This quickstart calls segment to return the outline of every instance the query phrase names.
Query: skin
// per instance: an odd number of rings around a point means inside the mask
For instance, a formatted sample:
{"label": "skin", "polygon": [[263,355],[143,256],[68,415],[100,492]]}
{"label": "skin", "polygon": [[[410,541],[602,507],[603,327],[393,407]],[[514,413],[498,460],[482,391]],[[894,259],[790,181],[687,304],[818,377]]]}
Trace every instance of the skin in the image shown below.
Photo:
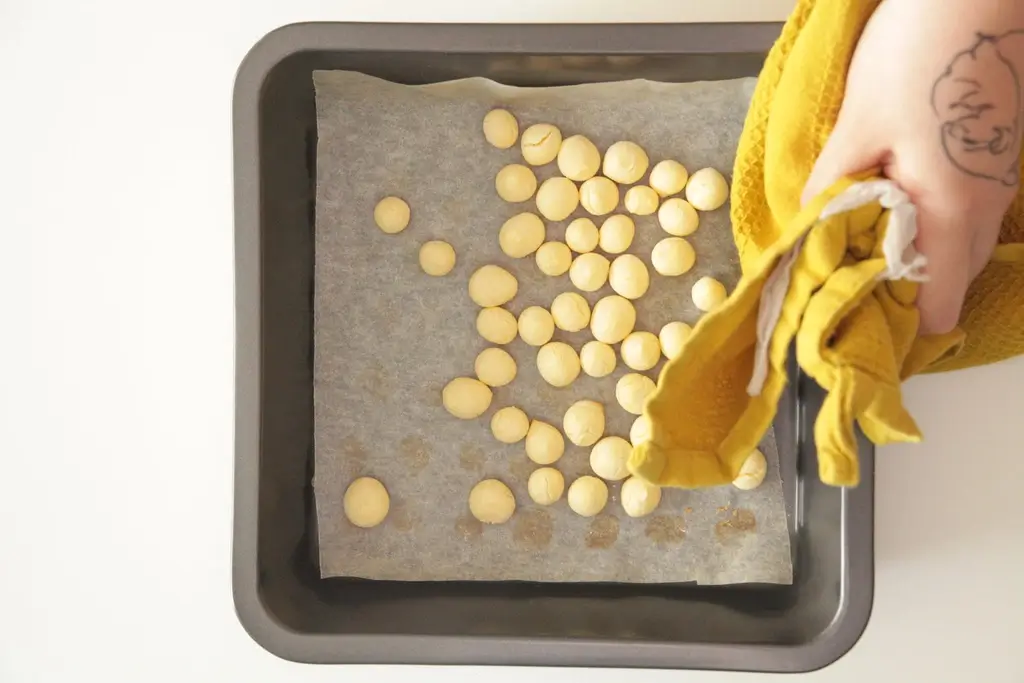
{"label": "skin", "polygon": [[968,286],[987,263],[996,244],[1002,219],[1020,185],[1017,171],[1023,128],[1021,87],[1024,82],[1024,0],[883,0],[866,26],[855,51],[849,71],[844,101],[834,130],[816,164],[802,196],[805,203],[844,175],[879,168],[908,193],[918,209],[918,248],[928,259],[929,280],[920,287],[918,299],[922,334],[944,333],[956,327]]}

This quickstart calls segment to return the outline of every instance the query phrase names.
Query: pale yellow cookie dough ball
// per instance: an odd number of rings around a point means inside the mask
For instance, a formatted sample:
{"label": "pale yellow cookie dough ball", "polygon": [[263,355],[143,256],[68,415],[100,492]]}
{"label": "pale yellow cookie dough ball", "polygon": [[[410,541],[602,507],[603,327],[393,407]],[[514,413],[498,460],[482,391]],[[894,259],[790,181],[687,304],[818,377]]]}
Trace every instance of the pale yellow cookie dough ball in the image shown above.
{"label": "pale yellow cookie dough ball", "polygon": [[659,206],[660,198],[657,192],[650,187],[639,185],[631,188],[626,192],[624,199],[624,205],[628,212],[635,215],[644,216],[650,215],[656,212]]}
{"label": "pale yellow cookie dough ball", "polygon": [[580,186],[580,203],[586,211],[595,216],[603,216],[613,211],[619,203],[619,188],[611,179],[601,176],[597,176],[586,181]]}
{"label": "pale yellow cookie dough ball", "polygon": [[532,346],[544,346],[553,336],[555,325],[552,315],[547,309],[539,306],[530,306],[523,310],[518,321],[518,332],[523,341]]}
{"label": "pale yellow cookie dough ball", "polygon": [[514,145],[518,137],[519,128],[517,120],[511,113],[503,109],[493,109],[486,114],[483,120],[483,133],[488,143],[499,149],[509,149]]}
{"label": "pale yellow cookie dough ball", "polygon": [[661,347],[657,336],[647,331],[634,331],[623,340],[620,350],[624,364],[633,370],[644,371],[651,369],[656,365],[661,356]]}
{"label": "pale yellow cookie dough ball", "polygon": [[499,387],[507,385],[515,378],[517,370],[515,359],[506,351],[496,347],[490,347],[480,352],[475,361],[475,371],[479,380],[490,387]]}
{"label": "pale yellow cookie dough ball", "polygon": [[623,509],[629,517],[636,518],[643,517],[653,512],[660,505],[661,495],[661,488],[636,477],[631,477],[623,483],[620,494],[620,499]]}
{"label": "pale yellow cookie dough ball", "polygon": [[565,387],[572,383],[579,375],[581,368],[579,357],[574,349],[564,342],[550,342],[541,347],[537,356],[537,362],[539,373],[544,380],[555,387]]}
{"label": "pale yellow cookie dough ball", "polygon": [[549,467],[542,467],[532,472],[528,480],[528,494],[535,503],[546,506],[557,502],[563,494],[565,487],[564,476],[557,469]]}
{"label": "pale yellow cookie dough ball", "polygon": [[593,292],[602,288],[607,281],[610,268],[609,260],[601,254],[591,252],[578,255],[570,267],[569,274],[570,281],[579,289],[586,292]]}
{"label": "pale yellow cookie dough ball", "polygon": [[492,416],[490,427],[493,435],[500,443],[511,444],[517,443],[525,438],[528,432],[530,422],[525,412],[517,407],[510,406],[500,409]]}
{"label": "pale yellow cookie dough ball", "polygon": [[594,306],[591,316],[591,330],[594,337],[599,341],[609,344],[614,344],[622,341],[634,328],[636,320],[636,312],[634,306],[629,300],[617,295],[612,295],[600,299]]}
{"label": "pale yellow cookie dough ball", "polygon": [[678,357],[681,353],[686,342],[692,333],[692,327],[684,322],[674,321],[663,326],[659,333],[659,340],[662,352],[668,360]]}
{"label": "pale yellow cookie dough ball", "polygon": [[685,190],[686,200],[696,209],[702,211],[711,211],[719,208],[724,205],[728,198],[729,192],[728,184],[720,172],[712,168],[704,168],[695,172],[688,180]]}
{"label": "pale yellow cookie dough ball", "polygon": [[580,182],[588,180],[596,174],[601,164],[601,156],[597,147],[587,137],[580,135],[573,135],[563,141],[557,156],[557,165],[562,175],[572,180]]}
{"label": "pale yellow cookie dough ball", "polygon": [[634,300],[640,298],[648,291],[650,280],[648,269],[641,259],[631,254],[622,254],[612,262],[609,272],[609,284],[616,293],[628,299]]}
{"label": "pale yellow cookie dough ball", "polygon": [[632,414],[637,415],[643,414],[644,405],[657,386],[652,379],[644,375],[631,373],[620,378],[617,382],[615,392],[617,401],[623,409]]}
{"label": "pale yellow cookie dough ball", "polygon": [[492,343],[502,345],[512,342],[518,333],[518,324],[516,318],[511,312],[499,307],[489,307],[481,309],[477,316],[476,323],[476,328],[481,337]]}
{"label": "pale yellow cookie dough ball", "polygon": [[543,165],[555,160],[562,143],[562,134],[558,128],[550,124],[534,124],[526,129],[521,135],[521,148],[523,157],[526,162],[533,166]]}
{"label": "pale yellow cookie dough ball", "polygon": [[541,465],[549,465],[554,463],[562,457],[565,447],[564,438],[557,428],[550,424],[539,420],[533,420],[526,436],[525,448],[528,458],[535,463]]}
{"label": "pale yellow cookie dough ball", "polygon": [[495,178],[495,188],[500,198],[509,203],[518,203],[527,201],[533,196],[537,189],[537,180],[535,175],[529,167],[519,164],[510,164],[500,169]]}
{"label": "pale yellow cookie dough ball", "polygon": [[590,400],[581,400],[572,404],[566,412],[563,419],[563,430],[569,441],[578,446],[586,447],[595,444],[603,435],[605,428],[605,414],[603,404]]}
{"label": "pale yellow cookie dough ball", "polygon": [[539,213],[550,221],[561,221],[567,218],[578,207],[580,198],[577,186],[570,180],[560,176],[547,179],[541,185],[537,192],[536,203]]}
{"label": "pale yellow cookie dough ball", "polygon": [[374,210],[374,219],[378,227],[387,234],[395,234],[404,230],[409,224],[411,215],[409,206],[403,199],[393,196],[388,196],[379,201]]}
{"label": "pale yellow cookie dough ball", "polygon": [[507,485],[496,479],[486,479],[476,484],[470,492],[469,501],[470,512],[479,521],[488,524],[502,524],[508,521],[514,513],[516,505],[514,495]]}
{"label": "pale yellow cookie dough ball", "polygon": [[466,377],[461,377],[451,380],[444,388],[442,394],[442,403],[446,410],[455,417],[462,419],[473,419],[483,414],[489,408],[493,395],[491,389],[478,379]]}
{"label": "pale yellow cookie dough ball", "polygon": [[704,276],[697,281],[693,286],[691,292],[693,303],[700,310],[706,312],[712,311],[726,301],[728,295],[725,287],[720,281],[708,276]]}
{"label": "pale yellow cookie dough ball", "polygon": [[625,185],[632,185],[641,179],[648,169],[649,161],[647,154],[639,145],[628,141],[620,141],[611,145],[605,153],[603,164],[603,174],[618,183]]}
{"label": "pale yellow cookie dough ball", "polygon": [[546,275],[554,277],[567,273],[572,263],[572,254],[570,249],[565,243],[554,241],[543,243],[536,251],[536,262],[539,270]]}
{"label": "pale yellow cookie dough ball", "polygon": [[687,183],[688,171],[681,163],[673,160],[664,160],[657,163],[652,169],[649,180],[650,186],[662,197],[668,197],[681,192]]}
{"label": "pale yellow cookie dough ball", "polygon": [[567,244],[571,250],[581,254],[591,252],[597,248],[599,241],[599,231],[592,219],[585,217],[580,217],[572,221],[566,229],[565,238]]}
{"label": "pale yellow cookie dough ball", "polygon": [[660,274],[666,276],[679,276],[689,271],[695,263],[696,254],[691,244],[682,237],[668,237],[659,241],[652,250],[651,257],[652,266]]}
{"label": "pale yellow cookie dough ball", "polygon": [[601,439],[596,443],[591,451],[589,460],[591,468],[600,478],[610,481],[619,481],[629,476],[627,465],[632,449],[629,442],[617,436],[609,436]]}
{"label": "pale yellow cookie dough ball", "polygon": [[739,473],[732,483],[734,487],[743,490],[752,490],[760,486],[766,476],[767,468],[767,462],[765,456],[760,450],[756,449],[749,454],[742,466]]}
{"label": "pale yellow cookie dough ball", "polygon": [[482,307],[496,307],[502,305],[513,299],[518,289],[518,282],[512,274],[499,266],[488,264],[476,270],[470,277],[468,285],[469,296],[476,304]]}
{"label": "pale yellow cookie dough ball", "polygon": [[419,253],[419,262],[422,270],[427,274],[433,276],[445,276],[454,268],[456,261],[456,255],[452,246],[446,242],[439,240],[433,240],[425,243],[421,246]]}
{"label": "pale yellow cookie dough ball", "polygon": [[567,497],[569,508],[582,517],[592,517],[600,513],[607,504],[608,496],[608,488],[604,481],[591,475],[585,475],[575,480],[569,487]]}
{"label": "pale yellow cookie dough ball", "polygon": [[601,226],[599,236],[599,247],[608,254],[619,254],[627,250],[632,243],[635,233],[635,224],[629,216],[622,214],[615,214],[606,219]]}
{"label": "pale yellow cookie dough ball", "polygon": [[631,426],[629,436],[630,443],[635,447],[651,439],[651,424],[649,419],[644,415],[639,415],[635,420]]}
{"label": "pale yellow cookie dough ball", "polygon": [[504,253],[513,258],[522,258],[536,251],[542,244],[545,238],[545,225],[538,215],[528,212],[524,212],[511,217],[502,226],[499,231],[499,246]]}
{"label": "pale yellow cookie dough ball", "polygon": [[665,232],[675,236],[686,236],[695,232],[699,224],[699,215],[693,206],[685,200],[678,198],[671,198],[664,201],[658,211],[658,218],[659,224]]}
{"label": "pale yellow cookie dough ball", "polygon": [[354,525],[361,528],[371,528],[380,524],[385,518],[389,510],[389,494],[381,482],[371,477],[360,477],[353,481],[346,490],[343,501],[344,513],[349,521]]}
{"label": "pale yellow cookie dough ball", "polygon": [[587,327],[590,320],[590,307],[586,299],[576,292],[565,292],[555,297],[551,306],[551,313],[555,326],[562,330],[569,332],[576,332]]}
{"label": "pale yellow cookie dough ball", "polygon": [[617,363],[615,351],[611,346],[603,342],[592,340],[584,344],[580,353],[581,369],[589,376],[597,378],[605,377],[613,372]]}

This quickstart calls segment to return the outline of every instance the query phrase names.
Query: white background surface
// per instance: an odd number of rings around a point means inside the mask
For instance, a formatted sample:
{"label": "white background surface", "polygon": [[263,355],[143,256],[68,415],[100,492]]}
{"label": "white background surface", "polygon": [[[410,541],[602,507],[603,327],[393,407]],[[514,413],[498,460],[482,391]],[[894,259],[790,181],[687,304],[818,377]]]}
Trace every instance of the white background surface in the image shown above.
{"label": "white background surface", "polygon": [[[0,339],[0,682],[78,681],[101,676],[114,681],[419,681],[645,681],[719,682],[752,680],[750,676],[707,673],[489,669],[316,668],[280,662],[254,645],[235,620],[230,593],[233,329],[230,98],[235,67],[257,38],[279,25],[301,20],[667,21],[697,18],[781,19],[792,1],[532,0],[492,3],[471,0],[366,2],[302,0],[174,2],[0,0],[0,297],[4,334]],[[1024,679],[1019,637],[1024,631],[1024,511],[1024,361],[947,376],[912,380],[906,399],[929,439],[925,446],[883,449],[878,466],[877,587],[873,621],[852,654],[808,680],[824,682],[864,681],[881,674],[914,674],[914,680],[1018,683]]]}

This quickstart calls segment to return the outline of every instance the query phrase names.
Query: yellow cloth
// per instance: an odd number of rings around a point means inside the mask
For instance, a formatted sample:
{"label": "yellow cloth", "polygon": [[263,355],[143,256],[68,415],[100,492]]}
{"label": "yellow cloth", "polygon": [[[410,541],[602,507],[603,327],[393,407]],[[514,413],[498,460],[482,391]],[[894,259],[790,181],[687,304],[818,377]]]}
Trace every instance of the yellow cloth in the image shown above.
{"label": "yellow cloth", "polygon": [[[879,0],[800,0],[761,72],[741,139],[733,176],[731,218],[744,274],[728,302],[699,322],[680,356],[666,365],[644,414],[651,420],[651,440],[635,448],[628,466],[635,475],[659,485],[691,488],[729,483],[770,426],[786,381],[786,358],[794,347],[798,364],[828,392],[814,429],[822,482],[834,485],[856,485],[859,480],[854,424],[876,444],[919,441],[922,435],[902,404],[900,382],[913,374],[990,363],[1024,352],[1024,197],[1019,195],[1007,215],[993,260],[970,287],[959,329],[948,335],[919,338],[914,282],[878,280],[886,265],[880,249],[890,214],[878,202],[819,221],[823,207],[854,182],[873,179],[871,174],[841,181],[800,210],[801,192],[837,118],[845,86],[845,76],[857,39]],[[759,302],[766,283],[779,261],[799,246],[778,324],[770,337],[768,374],[758,396],[746,393],[753,372]]]}

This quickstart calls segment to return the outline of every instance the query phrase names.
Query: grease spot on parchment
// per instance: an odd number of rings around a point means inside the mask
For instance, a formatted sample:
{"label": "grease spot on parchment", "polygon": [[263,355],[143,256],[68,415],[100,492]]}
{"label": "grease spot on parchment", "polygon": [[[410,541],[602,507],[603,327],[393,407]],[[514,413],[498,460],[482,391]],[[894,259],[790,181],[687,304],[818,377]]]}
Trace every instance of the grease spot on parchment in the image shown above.
{"label": "grease spot on parchment", "polygon": [[476,541],[482,534],[484,524],[467,513],[458,518],[454,526],[457,535],[467,541]]}
{"label": "grease spot on parchment", "polygon": [[543,550],[550,545],[553,533],[553,521],[549,513],[543,510],[526,510],[516,515],[513,530],[513,539],[517,546],[530,550]]}
{"label": "grease spot on parchment", "polygon": [[430,455],[429,448],[425,441],[418,437],[412,436],[404,438],[400,445],[400,449],[403,456],[409,469],[414,472],[420,471],[428,465],[430,460]]}
{"label": "grease spot on parchment", "polygon": [[368,454],[361,442],[352,437],[344,437],[340,443],[339,452],[343,468],[348,477],[353,478],[365,472]]}
{"label": "grease spot on parchment", "polygon": [[741,538],[756,531],[756,517],[752,511],[745,509],[733,509],[727,517],[716,524],[715,533],[717,540],[724,544],[738,541]]}
{"label": "grease spot on parchment", "polygon": [[405,501],[396,501],[392,506],[387,518],[390,525],[398,531],[405,532],[412,530],[418,520],[416,516],[410,509],[408,505]]}
{"label": "grease spot on parchment", "polygon": [[615,544],[618,538],[619,532],[619,522],[618,518],[610,515],[599,517],[591,522],[585,537],[585,544],[588,549],[605,549],[609,548]]}
{"label": "grease spot on parchment", "polygon": [[528,481],[530,474],[539,466],[524,455],[517,454],[510,459],[509,464],[509,470],[513,480],[524,483]]}
{"label": "grease spot on parchment", "polygon": [[658,515],[648,519],[644,534],[657,545],[668,545],[681,543],[685,539],[686,533],[685,520],[680,516]]}
{"label": "grease spot on parchment", "polygon": [[465,471],[477,472],[482,469],[485,461],[485,456],[483,451],[479,446],[472,444],[464,444],[460,453],[460,465]]}

